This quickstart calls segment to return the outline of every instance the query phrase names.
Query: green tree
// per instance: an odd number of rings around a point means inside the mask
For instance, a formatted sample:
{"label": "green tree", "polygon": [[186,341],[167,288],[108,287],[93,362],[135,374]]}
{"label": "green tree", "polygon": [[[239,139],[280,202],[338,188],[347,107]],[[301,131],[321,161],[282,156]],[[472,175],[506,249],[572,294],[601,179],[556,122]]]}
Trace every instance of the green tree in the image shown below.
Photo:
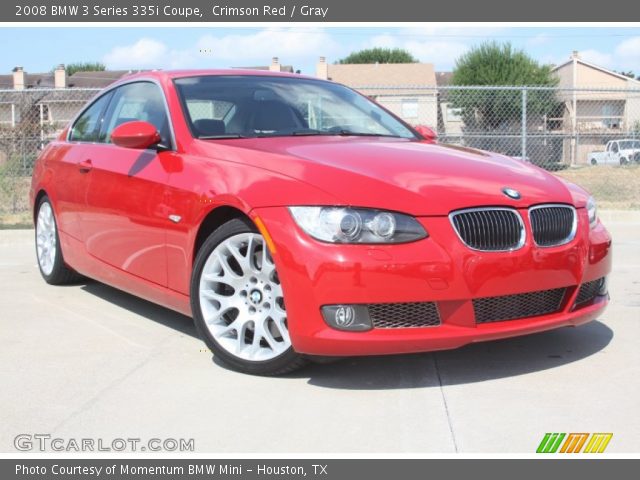
{"label": "green tree", "polygon": [[77,72],[96,71],[105,71],[106,67],[103,63],[99,62],[76,62],[68,64],[65,68],[67,75],[70,76]]}
{"label": "green tree", "polygon": [[457,85],[507,85],[511,86],[528,85],[551,86],[557,85],[557,79],[552,73],[552,67],[548,65],[543,65],[537,62],[522,50],[516,49],[509,43],[486,42],[464,54],[457,59],[453,73],[452,84]]}
{"label": "green tree", "polygon": [[[501,152],[510,155],[520,155],[521,141],[517,136],[522,130],[522,121],[523,93],[522,89],[454,89],[447,94],[452,106],[460,109],[466,133],[507,134],[515,134],[511,137],[476,138],[470,141],[475,147]],[[470,50],[457,59],[452,78],[452,86],[535,86],[552,87],[557,85],[558,80],[553,73],[551,66],[540,64],[522,50],[515,49],[510,43],[487,42]],[[526,89],[527,128],[544,129],[553,128],[545,119],[561,117],[563,104],[557,100],[555,91],[542,89]]]}
{"label": "green tree", "polygon": [[406,50],[395,48],[381,48],[377,47],[375,48],[365,49],[355,52],[340,60],[336,63],[343,64],[369,64],[380,63],[384,64],[413,63],[417,63],[420,61],[417,59]]}

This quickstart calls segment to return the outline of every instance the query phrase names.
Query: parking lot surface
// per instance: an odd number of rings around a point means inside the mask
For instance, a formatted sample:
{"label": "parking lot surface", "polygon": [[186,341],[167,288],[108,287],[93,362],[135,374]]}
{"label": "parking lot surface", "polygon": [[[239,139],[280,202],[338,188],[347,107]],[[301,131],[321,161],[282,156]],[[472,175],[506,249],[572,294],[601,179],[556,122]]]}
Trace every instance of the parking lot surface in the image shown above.
{"label": "parking lot surface", "polygon": [[103,439],[109,444],[113,438],[193,438],[196,452],[264,453],[269,452],[383,452],[387,453],[490,452],[534,453],[545,432],[613,432],[607,452],[640,452],[640,347],[640,222],[613,222],[607,224],[614,237],[614,271],[610,281],[611,304],[599,320],[578,328],[567,328],[520,338],[471,345],[454,351],[398,356],[346,359],[330,364],[314,365],[286,377],[264,378],[239,374],[219,366],[197,336],[191,319],[93,281],[65,287],[47,286],[41,278],[36,265],[32,230],[0,231],[0,425],[0,452],[13,452],[15,435],[44,433],[64,439],[83,438]]}

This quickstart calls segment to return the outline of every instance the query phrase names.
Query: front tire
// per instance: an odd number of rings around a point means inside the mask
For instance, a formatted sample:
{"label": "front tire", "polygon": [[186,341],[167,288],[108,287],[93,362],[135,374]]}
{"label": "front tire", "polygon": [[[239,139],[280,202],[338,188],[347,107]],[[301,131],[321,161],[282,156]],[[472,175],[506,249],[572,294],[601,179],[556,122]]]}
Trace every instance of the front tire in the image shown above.
{"label": "front tire", "polygon": [[48,197],[44,195],[37,204],[35,231],[36,251],[39,270],[43,278],[48,284],[57,285],[62,285],[77,282],[82,278],[79,275],[65,265],[58,234],[55,216],[52,205]]}
{"label": "front tire", "polygon": [[623,166],[628,164],[628,160],[624,157],[621,157],[620,160],[620,165]]}
{"label": "front tire", "polygon": [[590,162],[592,166],[596,166],[598,162],[597,161],[595,158],[592,158]]}
{"label": "front tire", "polygon": [[260,375],[281,375],[297,369],[306,363],[305,358],[295,352],[292,347],[288,331],[286,312],[280,281],[272,258],[265,241],[252,223],[247,220],[233,219],[215,230],[204,243],[197,254],[191,281],[191,305],[195,324],[201,337],[217,358],[238,371]]}

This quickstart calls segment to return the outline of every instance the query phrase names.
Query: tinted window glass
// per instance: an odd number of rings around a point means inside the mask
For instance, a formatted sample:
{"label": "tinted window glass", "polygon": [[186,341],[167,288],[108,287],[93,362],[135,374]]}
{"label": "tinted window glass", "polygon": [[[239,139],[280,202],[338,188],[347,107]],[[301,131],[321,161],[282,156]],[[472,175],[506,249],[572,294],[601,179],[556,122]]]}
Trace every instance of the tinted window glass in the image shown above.
{"label": "tinted window glass", "polygon": [[100,136],[101,141],[109,143],[112,131],[121,124],[132,121],[147,121],[156,127],[160,134],[164,145],[170,146],[169,126],[162,92],[157,85],[147,82],[136,82],[119,87],[114,92],[113,99],[110,104]]}
{"label": "tinted window glass", "polygon": [[310,79],[292,77],[250,76],[211,76],[179,78],[175,83],[183,104],[186,116],[194,136],[202,138],[223,138],[301,135],[365,135],[388,136],[415,139],[414,133],[398,119],[373,102],[343,85]]}
{"label": "tinted window glass", "polygon": [[104,112],[111,96],[110,92],[97,100],[78,118],[72,128],[70,140],[75,141],[80,141],[93,142],[97,141],[99,131],[102,125],[104,118]]}
{"label": "tinted window glass", "polygon": [[619,142],[620,146],[620,148],[624,150],[635,149],[639,149],[640,147],[640,141],[633,141],[629,140],[627,141],[621,141]]}

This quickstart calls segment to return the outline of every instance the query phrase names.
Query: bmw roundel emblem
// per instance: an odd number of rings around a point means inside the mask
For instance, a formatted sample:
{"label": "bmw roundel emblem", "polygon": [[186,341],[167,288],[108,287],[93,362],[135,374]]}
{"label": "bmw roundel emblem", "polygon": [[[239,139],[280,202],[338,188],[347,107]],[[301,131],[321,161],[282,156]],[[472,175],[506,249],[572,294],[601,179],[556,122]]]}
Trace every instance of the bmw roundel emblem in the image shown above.
{"label": "bmw roundel emblem", "polygon": [[502,192],[509,198],[517,200],[521,198],[521,196],[520,192],[514,189],[508,187],[504,187],[503,189],[502,187]]}

